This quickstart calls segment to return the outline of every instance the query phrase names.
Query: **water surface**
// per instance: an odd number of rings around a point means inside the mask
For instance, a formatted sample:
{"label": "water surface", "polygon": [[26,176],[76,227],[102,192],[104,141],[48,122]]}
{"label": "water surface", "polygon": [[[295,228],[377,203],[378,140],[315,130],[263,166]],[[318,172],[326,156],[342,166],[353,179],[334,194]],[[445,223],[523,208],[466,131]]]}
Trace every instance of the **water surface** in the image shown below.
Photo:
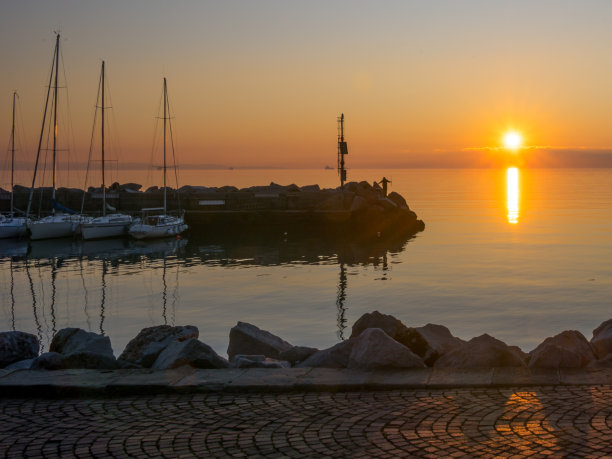
{"label": "water surface", "polygon": [[[350,327],[361,314],[377,309],[400,318],[406,325],[417,326],[430,322],[447,325],[455,335],[467,339],[485,332],[529,351],[545,338],[566,329],[578,329],[590,340],[592,328],[612,317],[612,213],[611,170],[410,170],[350,170],[349,179],[380,180],[383,175],[392,180],[391,189],[400,192],[426,224],[425,231],[410,239],[392,242],[381,240],[362,245],[343,237],[330,238],[317,234],[286,234],[281,230],[261,234],[246,228],[237,235],[200,236],[192,231],[180,241],[168,240],[145,243],[126,240],[0,242],[0,329],[29,331],[40,336],[46,350],[54,331],[67,327],[80,327],[109,335],[117,355],[141,328],[159,324],[195,324],[200,330],[200,338],[224,355],[227,348],[229,330],[238,320],[251,322],[296,344],[325,348],[350,335]],[[244,186],[277,183],[337,185],[334,170],[187,171],[184,183],[214,186],[229,184]]]}

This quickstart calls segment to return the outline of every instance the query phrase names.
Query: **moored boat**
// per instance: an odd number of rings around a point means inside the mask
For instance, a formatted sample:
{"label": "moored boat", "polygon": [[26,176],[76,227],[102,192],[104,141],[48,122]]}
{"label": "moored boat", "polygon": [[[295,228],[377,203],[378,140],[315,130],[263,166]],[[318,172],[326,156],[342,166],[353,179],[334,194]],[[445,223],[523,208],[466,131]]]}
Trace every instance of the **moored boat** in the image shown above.
{"label": "moored boat", "polygon": [[183,215],[168,215],[167,210],[167,187],[166,183],[167,165],[166,156],[167,134],[167,121],[170,119],[169,114],[169,109],[166,78],[163,78],[163,119],[164,123],[163,136],[163,207],[159,208],[143,209],[143,213],[150,211],[157,211],[161,210],[162,214],[144,216],[132,224],[129,230],[129,234],[136,239],[145,239],[160,238],[179,235],[188,228],[184,221]]}
{"label": "moored boat", "polygon": [[50,109],[53,114],[52,127],[53,134],[52,157],[52,176],[51,215],[27,223],[31,233],[30,237],[34,240],[70,237],[79,233],[81,224],[87,222],[90,218],[76,213],[58,203],[56,198],[57,143],[58,131],[57,114],[58,110],[58,90],[60,39],[59,33],[56,37],[55,51],[44,110],[43,119],[37,154],[27,207],[26,216],[29,216],[31,207],[42,143],[45,132],[45,124],[48,111],[51,90],[53,87],[53,95]]}
{"label": "moored boat", "polygon": [[13,238],[18,238],[24,236],[27,230],[26,226],[27,220],[26,218],[14,216],[14,170],[15,148],[15,109],[17,94],[16,90],[13,93],[12,120],[11,141],[11,180],[10,203],[10,213],[6,216],[0,214],[0,239]]}
{"label": "moored boat", "polygon": [[117,237],[127,234],[129,227],[133,221],[130,215],[118,213],[107,215],[106,191],[105,174],[105,62],[102,61],[100,84],[98,95],[101,96],[101,105],[95,104],[101,108],[101,143],[102,197],[102,216],[95,218],[81,225],[81,233],[84,240],[95,239]]}

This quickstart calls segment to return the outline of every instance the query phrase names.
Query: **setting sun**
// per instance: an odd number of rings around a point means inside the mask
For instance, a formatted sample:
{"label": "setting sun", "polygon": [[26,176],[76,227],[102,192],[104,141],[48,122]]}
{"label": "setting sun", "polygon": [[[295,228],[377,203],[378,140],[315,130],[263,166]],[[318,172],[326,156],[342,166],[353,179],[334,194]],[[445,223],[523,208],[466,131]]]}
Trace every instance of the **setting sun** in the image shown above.
{"label": "setting sun", "polygon": [[511,150],[515,150],[522,146],[522,136],[517,132],[513,131],[509,131],[504,135],[503,140],[504,147]]}

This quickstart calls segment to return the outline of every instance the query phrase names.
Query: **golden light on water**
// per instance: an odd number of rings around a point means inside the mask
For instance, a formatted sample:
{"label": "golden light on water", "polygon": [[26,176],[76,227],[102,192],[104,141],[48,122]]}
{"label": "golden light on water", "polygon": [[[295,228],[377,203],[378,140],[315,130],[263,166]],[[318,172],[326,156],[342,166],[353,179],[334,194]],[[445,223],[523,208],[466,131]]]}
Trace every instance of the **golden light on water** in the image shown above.
{"label": "golden light on water", "polygon": [[519,170],[515,167],[507,168],[507,212],[508,210],[507,218],[509,223],[514,224],[518,224],[519,212]]}

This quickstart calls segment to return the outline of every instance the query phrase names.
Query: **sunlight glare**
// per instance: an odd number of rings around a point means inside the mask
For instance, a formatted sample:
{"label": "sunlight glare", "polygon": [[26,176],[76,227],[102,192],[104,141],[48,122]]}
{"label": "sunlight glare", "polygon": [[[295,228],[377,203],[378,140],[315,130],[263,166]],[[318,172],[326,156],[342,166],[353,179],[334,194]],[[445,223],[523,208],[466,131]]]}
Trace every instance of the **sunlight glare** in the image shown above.
{"label": "sunlight glare", "polygon": [[514,224],[518,224],[519,210],[519,170],[515,167],[507,168],[507,208],[508,212],[507,217],[509,223]]}
{"label": "sunlight glare", "polygon": [[504,146],[508,149],[512,150],[516,150],[521,147],[522,143],[522,136],[517,132],[513,131],[509,131],[504,135],[503,142]]}

